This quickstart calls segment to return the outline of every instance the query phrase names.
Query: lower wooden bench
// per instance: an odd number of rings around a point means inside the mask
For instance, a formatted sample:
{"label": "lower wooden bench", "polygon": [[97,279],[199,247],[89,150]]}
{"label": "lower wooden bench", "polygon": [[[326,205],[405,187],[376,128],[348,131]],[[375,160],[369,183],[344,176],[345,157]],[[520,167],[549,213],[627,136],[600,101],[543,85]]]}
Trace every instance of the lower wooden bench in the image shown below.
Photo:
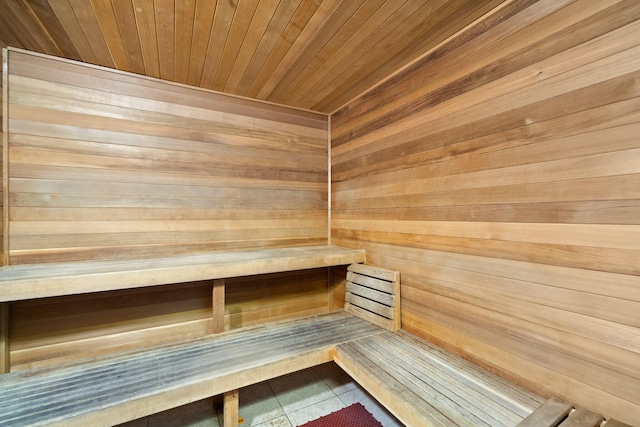
{"label": "lower wooden bench", "polygon": [[243,329],[177,344],[129,352],[94,360],[14,372],[0,377],[0,426],[58,425],[71,426],[108,426],[135,419],[212,396],[226,394],[234,399],[229,406],[237,408],[237,397],[233,390],[333,360],[333,352],[337,344],[383,332],[381,328],[344,312],[330,314]]}
{"label": "lower wooden bench", "polygon": [[336,346],[335,362],[402,422],[409,426],[459,426],[463,427],[478,426],[492,427],[505,426],[514,427],[543,403],[544,399],[517,386],[475,365],[443,350],[404,331],[378,334]]}

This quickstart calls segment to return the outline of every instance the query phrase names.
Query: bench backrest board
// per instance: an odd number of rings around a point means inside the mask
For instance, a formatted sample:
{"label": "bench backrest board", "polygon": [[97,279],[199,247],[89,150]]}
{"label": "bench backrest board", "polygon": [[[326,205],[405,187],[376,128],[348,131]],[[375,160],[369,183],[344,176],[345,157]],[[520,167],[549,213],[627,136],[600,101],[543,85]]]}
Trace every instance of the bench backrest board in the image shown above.
{"label": "bench backrest board", "polygon": [[401,328],[400,302],[400,272],[362,264],[353,264],[348,267],[345,302],[345,311],[351,313],[393,332]]}

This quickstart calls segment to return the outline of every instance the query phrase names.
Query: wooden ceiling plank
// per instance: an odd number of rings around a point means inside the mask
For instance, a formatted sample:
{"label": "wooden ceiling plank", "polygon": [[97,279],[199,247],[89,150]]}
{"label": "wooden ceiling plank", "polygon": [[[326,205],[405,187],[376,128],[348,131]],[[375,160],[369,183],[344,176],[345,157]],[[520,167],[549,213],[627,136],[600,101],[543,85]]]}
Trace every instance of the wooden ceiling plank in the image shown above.
{"label": "wooden ceiling plank", "polygon": [[[2,43],[3,47],[10,46],[20,48],[26,48],[20,40],[14,35],[9,26],[9,24],[6,20],[7,16],[3,13],[0,13],[0,43]],[[2,11],[0,8],[0,12]]]}
{"label": "wooden ceiling plank", "polygon": [[[238,57],[241,53],[241,49],[248,35],[250,35],[252,23],[256,20],[260,20],[261,16],[256,18],[256,13],[259,11],[270,18],[275,8],[271,0],[238,0],[237,6],[234,14],[232,24],[229,30],[224,49],[218,68],[212,89],[220,90],[224,90],[225,86],[234,64]],[[266,24],[262,29],[266,28]]]}
{"label": "wooden ceiling plank", "polygon": [[253,54],[250,61],[246,66],[242,74],[232,71],[228,85],[229,89],[240,95],[246,95],[251,85],[278,43],[286,29],[294,14],[300,6],[302,0],[292,0],[288,1],[281,1],[271,21]]}
{"label": "wooden ceiling plank", "polygon": [[175,30],[174,69],[174,80],[180,83],[188,83],[189,64],[191,53],[193,30],[194,25],[196,0],[180,0],[175,3]]}
{"label": "wooden ceiling plank", "polygon": [[140,42],[140,37],[138,33],[134,8],[131,0],[111,0],[114,15],[121,39],[130,64],[130,71],[140,74],[145,74],[145,67],[142,50]]}
{"label": "wooden ceiling plank", "polygon": [[[334,66],[329,61],[335,52],[344,48],[344,46],[351,38],[382,6],[386,0],[364,0],[357,10],[348,15],[346,20],[332,36],[323,41],[324,45],[318,44],[314,49],[318,49],[312,56],[307,50],[297,70],[291,70],[291,82],[285,86],[280,86],[278,93],[273,99],[279,102],[284,102],[293,96],[299,95],[299,87],[318,71],[324,68],[331,68]],[[338,17],[342,12],[338,11]],[[326,35],[329,36],[331,32]]]}
{"label": "wooden ceiling plank", "polygon": [[237,84],[242,76],[245,72],[252,58],[260,47],[262,40],[266,37],[271,37],[277,40],[277,36],[272,33],[267,34],[267,30],[278,12],[282,3],[280,0],[261,0],[252,19],[243,41],[233,62],[233,66],[229,70],[229,74],[224,85],[224,90],[230,92],[236,93]]}
{"label": "wooden ceiling plank", "polygon": [[[481,3],[464,1],[439,2],[437,10],[424,10],[417,15],[419,21],[405,27],[410,30],[402,36],[398,35],[392,38],[395,46],[384,50],[378,50],[378,56],[363,64],[358,64],[352,71],[350,76],[341,76],[342,83],[334,88],[321,102],[315,104],[314,108],[334,111],[370,87],[372,82],[377,82],[391,74],[396,70],[416,59],[421,54],[412,50],[412,45],[420,43],[425,51],[463,27],[471,21],[460,22],[456,15],[465,7],[476,7]],[[455,20],[458,25],[448,25]],[[428,13],[427,18],[420,13]],[[421,40],[426,37],[428,41]]]}
{"label": "wooden ceiling plank", "polygon": [[62,55],[70,59],[81,60],[80,56],[58,18],[47,1],[23,0],[24,3],[38,19],[41,24],[44,33],[59,50]]}
{"label": "wooden ceiling plank", "polygon": [[[84,0],[51,0],[56,2],[56,8],[60,5],[65,10],[64,6],[65,2],[72,9],[73,13],[88,44],[96,59],[96,64],[105,66],[115,68],[115,63],[102,31],[91,3]],[[83,43],[79,41],[76,45],[77,49]]]}
{"label": "wooden ceiling plank", "polygon": [[[286,53],[275,67],[273,71],[257,94],[257,98],[262,99],[269,99],[272,92],[281,81],[289,68],[293,65],[309,46],[309,43],[315,39],[318,34],[332,18],[338,9],[342,6],[343,2],[336,0],[325,0],[298,35],[293,43]],[[356,2],[350,2],[346,7],[353,6]]]}
{"label": "wooden ceiling plank", "polygon": [[335,37],[337,37],[340,32],[351,19],[361,10],[369,10],[368,5],[378,2],[375,0],[370,1],[364,0],[343,2],[328,19],[321,29],[311,36],[302,50],[298,51],[293,61],[284,68],[282,62],[274,75],[279,77],[271,89],[269,95],[269,100],[276,102],[280,102],[284,99],[283,92],[287,91],[294,83],[297,77],[314,59],[325,46]]}
{"label": "wooden ceiling plank", "polygon": [[[129,57],[125,49],[124,45],[111,3],[99,0],[90,0],[94,15],[114,63],[116,69],[127,71],[131,71],[131,66],[129,62]],[[75,11],[82,10],[84,5],[82,0],[69,0],[78,6],[74,6]],[[82,26],[87,31],[87,25]],[[87,21],[86,24],[90,25],[92,23]],[[86,16],[88,20],[91,17]]]}
{"label": "wooden ceiling plank", "polygon": [[[313,105],[315,102],[309,90],[323,77],[329,75],[336,77],[346,68],[339,68],[348,59],[352,61],[356,58],[369,53],[369,48],[361,45],[364,40],[371,41],[373,35],[381,33],[388,35],[390,23],[395,27],[401,23],[391,19],[398,16],[398,11],[403,9],[408,3],[418,7],[418,3],[403,1],[385,1],[384,5],[380,7],[357,28],[349,38],[338,43],[332,41],[330,50],[326,48],[318,54],[317,59],[321,59],[325,63],[314,67],[312,74],[306,68],[299,76],[300,83],[296,86],[296,90],[288,96],[287,101],[299,104]],[[376,41],[380,42],[380,36]]]}
{"label": "wooden ceiling plank", "polygon": [[145,74],[149,76],[159,78],[160,72],[158,46],[158,37],[156,29],[156,15],[153,1],[143,0],[133,0],[133,6],[135,13],[135,19],[144,66]]}
{"label": "wooden ceiling plank", "polygon": [[[307,94],[304,99],[308,105],[314,105],[326,96],[334,79],[339,78],[345,73],[352,72],[357,65],[367,61],[366,56],[376,57],[380,51],[390,49],[393,44],[394,35],[403,29],[407,29],[421,7],[426,7],[421,3],[408,1],[401,5],[382,23],[373,31],[367,33],[365,39],[355,38],[332,60],[334,65],[330,68],[326,67],[311,77],[305,86],[299,90]],[[384,6],[378,15],[382,15],[388,9]],[[377,15],[374,19],[378,19]],[[394,2],[393,0],[387,2]]]}
{"label": "wooden ceiling plank", "polygon": [[[43,42],[42,30],[36,21],[36,17],[28,13],[23,5],[19,4],[17,0],[8,0],[0,2],[0,15],[2,15],[6,25],[9,27],[14,35],[27,49],[43,53],[47,53],[47,44]],[[62,54],[58,50],[58,55]]]}
{"label": "wooden ceiling plank", "polygon": [[102,65],[114,65],[99,62],[89,42],[71,5],[68,0],[49,0],[49,6],[59,21],[62,28],[78,53],[80,60],[87,62]]}
{"label": "wooden ceiling plank", "polygon": [[295,12],[270,53],[256,76],[249,81],[250,87],[246,95],[253,98],[257,98],[260,91],[272,73],[291,47],[299,35],[316,13],[320,5],[312,0],[302,0],[302,2]]}
{"label": "wooden ceiling plank", "polygon": [[217,6],[217,2],[206,0],[196,0],[192,41],[191,50],[191,54],[189,62],[188,79],[188,84],[196,86],[199,86],[202,78],[203,68],[206,60],[210,37],[213,29],[213,21]]}
{"label": "wooden ceiling plank", "polygon": [[214,84],[216,75],[229,33],[234,17],[237,5],[227,1],[220,1],[217,5],[213,24],[210,35],[208,48],[205,59],[205,64],[201,81],[200,86],[206,88],[212,88]]}
{"label": "wooden ceiling plank", "polygon": [[157,42],[157,48],[159,57],[160,75],[162,79],[173,81],[174,76],[175,41],[176,9],[175,0],[154,0],[155,6]]}

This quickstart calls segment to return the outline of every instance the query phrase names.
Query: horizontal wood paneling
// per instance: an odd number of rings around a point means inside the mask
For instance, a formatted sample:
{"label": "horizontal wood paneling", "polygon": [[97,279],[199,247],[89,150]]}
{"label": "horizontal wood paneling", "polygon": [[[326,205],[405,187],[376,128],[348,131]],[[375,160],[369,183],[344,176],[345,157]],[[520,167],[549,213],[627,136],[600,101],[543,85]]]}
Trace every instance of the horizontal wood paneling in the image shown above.
{"label": "horizontal wood paneling", "polygon": [[[326,244],[328,239],[327,190],[327,116],[202,90],[16,50],[9,51],[9,102],[8,129],[10,263],[16,264],[145,257],[207,251]],[[12,370],[21,369],[130,348],[200,336],[212,331],[212,283],[186,283],[165,287],[35,300],[11,304],[10,344]],[[330,309],[327,269],[323,269],[229,280],[225,321],[232,328],[268,321],[325,312]]]}
{"label": "horizontal wood paneling", "polygon": [[17,51],[9,51],[9,113],[10,260],[12,264],[157,255],[198,251],[314,244],[327,242],[327,120],[325,116],[226,96]]}
{"label": "horizontal wood paneling", "polygon": [[330,113],[417,57],[425,50],[436,45],[505,0],[436,0],[427,2],[384,0],[262,0],[213,1],[209,0],[55,0],[33,1],[6,0],[0,3],[0,44],[82,61],[201,87]]}
{"label": "horizontal wood paneling", "polygon": [[640,418],[640,318],[640,271],[637,261],[640,257],[640,113],[640,4],[622,1],[513,1],[456,37],[332,116],[332,242],[367,249],[367,262],[402,271],[403,327],[438,343],[546,395],[556,395],[632,424]]}

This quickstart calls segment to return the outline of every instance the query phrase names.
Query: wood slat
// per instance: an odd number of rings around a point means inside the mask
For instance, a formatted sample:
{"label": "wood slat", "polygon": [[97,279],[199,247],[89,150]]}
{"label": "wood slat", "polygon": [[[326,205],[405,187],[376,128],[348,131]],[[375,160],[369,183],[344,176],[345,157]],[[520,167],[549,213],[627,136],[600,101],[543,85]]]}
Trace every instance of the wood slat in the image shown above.
{"label": "wood slat", "polygon": [[398,282],[398,272],[390,270],[369,265],[361,264],[355,264],[348,267],[348,270],[364,275],[390,282]]}
{"label": "wood slat", "polygon": [[559,425],[562,420],[566,418],[569,413],[573,410],[573,406],[556,398],[552,398],[548,400],[520,423],[519,422],[518,427],[537,426],[554,427]]}
{"label": "wood slat", "polygon": [[560,424],[561,427],[599,427],[604,419],[601,415],[589,410],[582,408],[575,408],[575,410],[570,413],[567,419]]}

